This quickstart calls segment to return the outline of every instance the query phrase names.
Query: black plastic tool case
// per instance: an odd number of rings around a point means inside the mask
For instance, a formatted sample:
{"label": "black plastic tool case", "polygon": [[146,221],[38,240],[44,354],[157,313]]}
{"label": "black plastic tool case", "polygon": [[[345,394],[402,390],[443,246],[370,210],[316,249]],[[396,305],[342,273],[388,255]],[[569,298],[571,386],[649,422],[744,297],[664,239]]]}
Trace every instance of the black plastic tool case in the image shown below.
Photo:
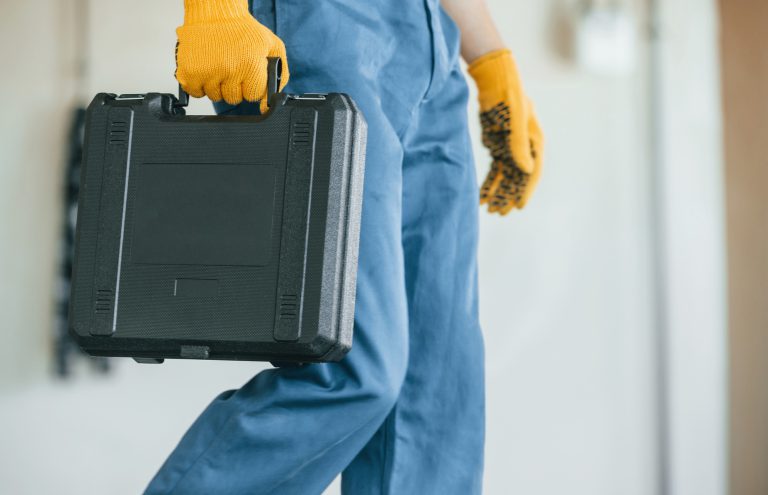
{"label": "black plastic tool case", "polygon": [[88,108],[81,192],[79,201],[69,329],[81,347],[91,355],[135,357],[139,362],[156,362],[164,358],[259,360],[287,363],[339,360],[351,347],[366,135],[366,122],[349,96],[342,94],[312,95],[272,94],[270,110],[263,116],[187,116],[175,95],[152,93],[141,95],[98,94]]}

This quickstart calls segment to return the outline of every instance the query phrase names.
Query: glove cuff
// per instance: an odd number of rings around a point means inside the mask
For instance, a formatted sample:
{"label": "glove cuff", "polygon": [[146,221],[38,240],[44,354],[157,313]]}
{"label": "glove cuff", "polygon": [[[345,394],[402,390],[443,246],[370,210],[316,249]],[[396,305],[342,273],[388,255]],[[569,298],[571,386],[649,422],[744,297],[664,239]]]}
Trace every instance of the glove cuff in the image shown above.
{"label": "glove cuff", "polygon": [[184,0],[184,7],[185,11],[184,22],[185,25],[198,24],[222,20],[242,18],[246,16],[251,17],[248,7],[248,0]]}
{"label": "glove cuff", "polygon": [[481,111],[485,111],[505,99],[510,87],[520,87],[519,78],[517,68],[511,54],[510,50],[506,48],[492,51],[478,58],[471,63],[468,68],[469,73],[476,83],[480,101]]}

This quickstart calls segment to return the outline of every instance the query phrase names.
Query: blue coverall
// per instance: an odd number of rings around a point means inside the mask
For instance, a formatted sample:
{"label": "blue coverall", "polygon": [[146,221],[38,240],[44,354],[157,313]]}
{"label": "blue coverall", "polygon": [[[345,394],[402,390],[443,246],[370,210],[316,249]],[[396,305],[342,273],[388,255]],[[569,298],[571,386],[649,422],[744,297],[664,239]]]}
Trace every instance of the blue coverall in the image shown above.
{"label": "blue coverall", "polygon": [[[263,371],[238,390],[219,395],[193,424],[147,488],[146,494],[245,494],[318,495],[342,472],[342,491],[348,495],[386,494],[407,495],[471,495],[481,493],[484,435],[484,350],[478,321],[476,267],[478,194],[467,122],[467,87],[458,62],[459,33],[456,26],[435,0],[254,0],[253,14],[286,42],[291,77],[287,92],[349,92],[363,112],[369,125],[353,349],[341,362]],[[246,104],[233,108],[217,107],[223,113],[253,112],[258,107]]]}

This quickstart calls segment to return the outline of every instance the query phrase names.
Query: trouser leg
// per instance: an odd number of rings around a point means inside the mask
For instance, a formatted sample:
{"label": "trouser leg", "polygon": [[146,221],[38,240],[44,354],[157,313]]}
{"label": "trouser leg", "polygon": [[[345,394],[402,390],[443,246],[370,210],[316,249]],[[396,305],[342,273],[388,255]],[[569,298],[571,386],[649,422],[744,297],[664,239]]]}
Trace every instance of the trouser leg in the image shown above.
{"label": "trouser leg", "polygon": [[484,351],[478,320],[476,269],[477,235],[477,189],[466,115],[467,89],[457,65],[443,86],[420,106],[409,132],[404,136],[403,195],[403,242],[409,318],[409,363],[405,381],[396,404],[382,427],[344,473],[343,489],[350,495],[379,494],[415,494],[468,495],[481,493],[484,433]]}

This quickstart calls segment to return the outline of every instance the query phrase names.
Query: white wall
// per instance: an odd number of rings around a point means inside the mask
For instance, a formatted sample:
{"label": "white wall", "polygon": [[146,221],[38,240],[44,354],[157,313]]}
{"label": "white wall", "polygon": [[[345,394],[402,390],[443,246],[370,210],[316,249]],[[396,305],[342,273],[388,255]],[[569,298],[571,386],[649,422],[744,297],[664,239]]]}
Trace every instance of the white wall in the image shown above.
{"label": "white wall", "polygon": [[60,210],[60,175],[64,160],[63,149],[71,85],[66,56],[69,42],[65,12],[61,3],[54,0],[41,0],[32,7],[27,2],[0,1],[0,94],[2,98],[0,120],[0,340],[0,386],[17,385],[43,377],[50,349],[48,337],[53,324],[51,307]]}
{"label": "white wall", "polygon": [[[574,2],[538,2],[498,0],[489,2],[505,38],[517,55],[520,68],[545,130],[545,169],[540,189],[526,210],[501,219],[482,215],[480,264],[482,318],[486,336],[489,391],[487,494],[523,493],[540,495],[581,494],[650,494],[655,490],[655,440],[652,335],[653,308],[650,296],[650,272],[648,206],[649,169],[644,114],[648,103],[643,63],[631,77],[607,78],[588,75],[557,54],[563,35],[552,37],[553,21],[567,22]],[[484,174],[485,153],[478,147],[479,173]]]}

